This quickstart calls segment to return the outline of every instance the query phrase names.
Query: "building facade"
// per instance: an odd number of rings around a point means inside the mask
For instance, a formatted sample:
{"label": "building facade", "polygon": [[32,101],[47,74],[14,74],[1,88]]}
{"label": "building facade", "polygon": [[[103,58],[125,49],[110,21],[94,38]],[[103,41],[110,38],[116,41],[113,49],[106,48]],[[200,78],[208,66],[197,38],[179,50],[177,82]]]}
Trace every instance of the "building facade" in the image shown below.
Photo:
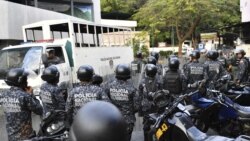
{"label": "building facade", "polygon": [[[121,26],[134,28],[138,24],[134,21],[121,21],[117,22],[112,20],[101,20],[101,13],[100,0],[0,0],[0,10],[1,8],[0,17],[0,48],[2,48],[11,45],[15,45],[19,44],[23,42],[22,27],[21,26],[45,20],[69,19],[87,21],[93,22],[99,24],[108,24],[112,26]],[[113,25],[113,23],[119,23],[119,25]]]}
{"label": "building facade", "polygon": [[241,17],[242,22],[250,22],[250,1],[248,0],[240,0],[240,8],[242,16],[241,14],[242,19]]}

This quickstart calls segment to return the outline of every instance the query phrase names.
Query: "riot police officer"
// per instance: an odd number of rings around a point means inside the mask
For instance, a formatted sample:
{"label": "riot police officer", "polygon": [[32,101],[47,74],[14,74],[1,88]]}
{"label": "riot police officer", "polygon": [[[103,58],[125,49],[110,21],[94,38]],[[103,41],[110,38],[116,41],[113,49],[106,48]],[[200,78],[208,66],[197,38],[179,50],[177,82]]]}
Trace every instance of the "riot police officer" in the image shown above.
{"label": "riot police officer", "polygon": [[236,53],[236,49],[233,53],[232,51],[232,54],[230,58],[228,60],[228,72],[230,72],[230,73],[233,78],[233,80],[236,80],[236,76],[238,71],[238,67],[240,60],[235,53]]}
{"label": "riot police officer", "polygon": [[33,129],[32,130],[32,125],[31,112],[33,112],[41,116],[43,112],[43,108],[40,104],[39,100],[37,100],[33,94],[32,88],[28,86],[27,78],[28,74],[24,69],[20,68],[15,68],[8,71],[5,82],[10,86],[10,89],[4,92],[0,97],[0,103],[3,107],[5,115],[7,121],[6,126],[9,141],[16,141],[23,140],[31,138],[35,136],[35,133]]}
{"label": "riot police officer", "polygon": [[225,69],[226,69],[228,65],[227,60],[223,55],[223,51],[222,50],[218,50],[219,55],[218,60],[219,61],[220,61]]}
{"label": "riot police officer", "polygon": [[92,84],[97,86],[100,87],[101,87],[101,85],[103,81],[103,80],[102,76],[95,74],[92,79]]}
{"label": "riot police officer", "polygon": [[135,121],[135,111],[138,110],[134,108],[137,107],[133,104],[135,104],[136,94],[136,89],[133,85],[131,81],[128,81],[129,78],[130,80],[131,75],[131,71],[129,66],[125,64],[118,64],[115,71],[115,75],[116,79],[112,82],[106,85],[106,91],[111,101],[114,105],[118,107],[125,119],[127,126],[127,133],[129,137],[129,141],[130,140],[134,125]]}
{"label": "riot police officer", "polygon": [[186,77],[187,75],[187,67],[192,61],[192,57],[193,59],[192,54],[192,52],[189,56],[189,58],[188,62],[183,65],[183,73]]}
{"label": "riot police officer", "polygon": [[[151,64],[156,65],[157,63],[157,61],[155,57],[151,56],[147,58],[147,64]],[[158,68],[157,67],[157,69],[158,69]]]}
{"label": "riot police officer", "polygon": [[183,92],[185,88],[185,84],[186,80],[184,74],[183,76],[180,70],[179,72],[179,65],[180,63],[178,59],[176,58],[171,58],[169,62],[169,69],[163,77],[163,88],[164,90],[168,90],[170,94],[179,95]]}
{"label": "riot police officer", "polygon": [[73,118],[77,112],[82,106],[91,101],[100,100],[107,100],[107,96],[105,92],[101,88],[96,86],[91,83],[94,73],[94,68],[93,70],[92,66],[86,65],[82,65],[84,66],[80,66],[77,72],[77,77],[80,81],[80,84],[76,87],[71,90],[68,97],[66,104],[66,108],[67,116],[69,124],[71,124],[73,120]]}
{"label": "riot police officer", "polygon": [[87,103],[84,107],[80,109],[76,116],[71,128],[69,135],[69,139],[72,141],[128,141],[128,134],[126,134],[126,125],[123,117],[121,113],[118,108],[113,105],[113,104],[101,101],[95,101]]}
{"label": "riot police officer", "polygon": [[135,73],[141,73],[142,65],[144,64],[143,60],[143,56],[141,52],[137,52],[135,57],[137,58],[132,62],[132,68],[134,72],[135,70]]}
{"label": "riot police officer", "polygon": [[238,59],[239,59],[238,70],[236,73],[236,78],[235,80],[237,84],[238,82],[238,84],[243,82],[247,82],[248,80],[248,66],[249,68],[248,64],[249,66],[248,59],[247,61],[245,57],[244,59],[245,54],[246,54],[244,50],[242,49],[236,49],[235,53]]}
{"label": "riot police officer", "polygon": [[207,58],[206,57],[207,50],[206,49],[202,49],[200,52],[200,55],[199,62],[203,64],[203,62],[204,64]]}
{"label": "riot police officer", "polygon": [[141,52],[137,52],[135,57],[137,58],[131,63],[132,73],[132,81],[134,82],[135,86],[138,86],[139,84],[140,77],[143,69],[144,67],[145,62],[143,60],[143,56]]}
{"label": "riot police officer", "polygon": [[199,51],[195,50],[193,51],[192,52],[192,60],[193,60],[187,67],[187,76],[186,76],[188,87],[188,91],[192,91],[197,90],[197,89],[200,85],[199,81],[200,82],[203,82],[200,84],[205,85],[206,82],[208,78],[206,68],[207,67],[203,64],[199,63],[198,59],[200,58],[200,54]]}
{"label": "riot police officer", "polygon": [[207,55],[206,53],[208,59],[207,60],[205,63],[207,70],[208,78],[208,84],[210,84],[209,82],[214,82],[216,81],[224,75],[228,74],[227,73],[223,66],[221,62],[217,60],[217,59],[219,55],[219,53],[215,50],[211,50],[207,52]]}
{"label": "riot police officer", "polygon": [[144,140],[146,141],[150,140],[148,138],[148,133],[150,129],[150,127],[149,123],[144,123],[148,120],[145,120],[147,114],[154,113],[156,109],[155,110],[153,99],[154,93],[162,89],[162,83],[158,77],[160,75],[157,75],[157,68],[155,65],[151,64],[147,64],[145,67],[146,78],[145,76],[140,83],[139,88],[140,104],[141,102],[140,111],[139,109],[140,113],[139,114],[143,116],[144,122],[143,122],[144,128],[143,126],[144,134]]}
{"label": "riot police officer", "polygon": [[42,80],[46,81],[48,83],[44,83],[41,87],[40,90],[40,95],[43,105],[44,110],[44,114],[45,116],[47,112],[50,112],[56,110],[65,110],[65,106],[64,93],[66,92],[57,85],[59,81],[60,74],[58,70],[55,66],[50,66],[44,70],[42,76],[41,75]]}
{"label": "riot police officer", "polygon": [[163,68],[161,64],[160,65],[158,61],[159,59],[159,53],[157,52],[151,52],[150,55],[154,57],[155,57],[156,61],[156,64],[155,64],[157,68],[158,72],[158,75],[163,75]]}

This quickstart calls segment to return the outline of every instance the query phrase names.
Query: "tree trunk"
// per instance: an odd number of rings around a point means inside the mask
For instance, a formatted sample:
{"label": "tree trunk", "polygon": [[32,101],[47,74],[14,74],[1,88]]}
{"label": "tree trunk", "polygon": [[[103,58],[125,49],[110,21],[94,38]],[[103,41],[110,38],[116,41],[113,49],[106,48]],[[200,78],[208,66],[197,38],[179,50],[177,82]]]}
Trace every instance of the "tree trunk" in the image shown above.
{"label": "tree trunk", "polygon": [[[189,31],[180,31],[179,26],[177,20],[176,22],[176,26],[175,24],[176,28],[176,31],[179,42],[178,43],[179,47],[178,52],[178,56],[181,57],[182,57],[182,43],[189,37],[190,37],[195,30],[195,29],[198,25],[200,22],[201,18],[200,14],[191,25],[189,29],[187,30]],[[186,34],[181,34],[184,33]]]}
{"label": "tree trunk", "polygon": [[182,57],[182,45],[184,41],[180,40],[179,39],[178,46],[178,56],[181,57]]}

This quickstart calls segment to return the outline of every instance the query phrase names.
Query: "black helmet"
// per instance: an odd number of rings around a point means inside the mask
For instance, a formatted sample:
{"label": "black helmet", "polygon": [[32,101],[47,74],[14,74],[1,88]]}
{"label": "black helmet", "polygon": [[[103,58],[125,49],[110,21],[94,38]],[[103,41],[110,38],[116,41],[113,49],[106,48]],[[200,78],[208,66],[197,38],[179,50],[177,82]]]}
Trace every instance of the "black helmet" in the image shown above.
{"label": "black helmet", "polygon": [[112,104],[107,102],[101,101],[93,101],[95,102],[90,102],[83,106],[78,112],[71,127],[69,135],[69,139],[72,141],[126,141],[128,138],[126,130],[126,127],[124,119],[120,111]]}
{"label": "black helmet", "polygon": [[157,52],[151,52],[150,55],[154,57],[155,57],[155,58],[158,62],[159,57],[159,53]]}
{"label": "black helmet", "polygon": [[157,67],[155,65],[151,64],[147,64],[145,69],[146,75],[150,77],[154,77],[156,75],[157,71]]}
{"label": "black helmet", "polygon": [[7,85],[12,86],[20,87],[23,88],[27,87],[28,83],[27,80],[28,73],[22,68],[14,68],[10,70],[9,70],[6,77],[5,81]]}
{"label": "black helmet", "polygon": [[179,65],[180,63],[178,59],[174,58],[172,58],[171,60],[170,58],[169,66],[170,70],[178,70],[179,69]]}
{"label": "black helmet", "polygon": [[43,80],[49,83],[58,83],[59,81],[60,74],[58,70],[55,66],[50,66],[44,70],[42,76],[41,75],[42,80]]}
{"label": "black helmet", "polygon": [[98,75],[94,75],[92,79],[92,84],[96,85],[100,85],[103,81],[103,80],[102,76]]}
{"label": "black helmet", "polygon": [[200,57],[200,52],[197,50],[195,50],[191,52],[190,56],[194,59],[199,59]]}
{"label": "black helmet", "polygon": [[212,50],[208,51],[206,55],[207,57],[208,58],[212,60],[216,60],[218,58],[219,54],[216,50]]}
{"label": "black helmet", "polygon": [[136,58],[142,58],[142,53],[138,51],[136,54]]}
{"label": "black helmet", "polygon": [[130,72],[131,74],[130,67],[128,65],[124,64],[121,64],[117,65],[115,72],[116,74],[116,78],[122,80],[126,80],[130,78],[131,77],[130,74],[131,76]]}
{"label": "black helmet", "polygon": [[87,82],[91,81],[94,74],[94,70],[92,66],[88,65],[82,65],[84,66],[80,66],[77,72],[77,78],[81,81],[89,81]]}
{"label": "black helmet", "polygon": [[157,61],[155,58],[156,57],[151,56],[147,58],[147,64],[152,64],[156,65]]}

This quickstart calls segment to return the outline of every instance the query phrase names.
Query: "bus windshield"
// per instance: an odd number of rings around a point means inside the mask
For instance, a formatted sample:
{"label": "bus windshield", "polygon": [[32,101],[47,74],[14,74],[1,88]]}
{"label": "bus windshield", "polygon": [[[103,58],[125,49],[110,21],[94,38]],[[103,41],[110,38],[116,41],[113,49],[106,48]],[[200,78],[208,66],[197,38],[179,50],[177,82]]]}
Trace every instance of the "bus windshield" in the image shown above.
{"label": "bus windshield", "polygon": [[23,68],[34,71],[34,72],[38,73],[39,67],[40,67],[42,51],[42,47],[23,47],[21,48],[17,48],[13,49],[3,50],[0,52],[0,77],[2,78],[5,73],[12,68]]}

